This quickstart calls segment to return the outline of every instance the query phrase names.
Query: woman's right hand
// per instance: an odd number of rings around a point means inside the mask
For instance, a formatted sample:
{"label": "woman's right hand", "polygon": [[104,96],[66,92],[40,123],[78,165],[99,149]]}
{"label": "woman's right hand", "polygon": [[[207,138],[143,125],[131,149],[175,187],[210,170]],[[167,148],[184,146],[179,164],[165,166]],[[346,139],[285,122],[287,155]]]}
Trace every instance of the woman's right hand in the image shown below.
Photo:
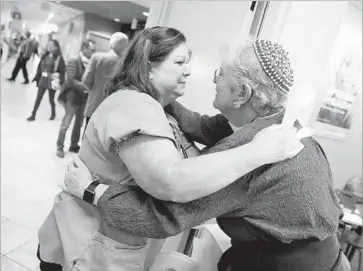
{"label": "woman's right hand", "polygon": [[73,161],[66,166],[65,177],[60,187],[65,191],[77,197],[82,199],[85,190],[93,180],[92,176],[89,170],[85,164],[81,160],[77,155]]}
{"label": "woman's right hand", "polygon": [[254,149],[256,149],[257,159],[259,159],[259,164],[269,164],[279,162],[292,157],[296,156],[304,147],[300,140],[303,138],[311,136],[315,133],[313,130],[307,128],[303,128],[298,131],[293,127],[286,127],[286,125],[276,124],[277,125],[272,125],[262,130],[256,134],[251,143],[254,145]]}

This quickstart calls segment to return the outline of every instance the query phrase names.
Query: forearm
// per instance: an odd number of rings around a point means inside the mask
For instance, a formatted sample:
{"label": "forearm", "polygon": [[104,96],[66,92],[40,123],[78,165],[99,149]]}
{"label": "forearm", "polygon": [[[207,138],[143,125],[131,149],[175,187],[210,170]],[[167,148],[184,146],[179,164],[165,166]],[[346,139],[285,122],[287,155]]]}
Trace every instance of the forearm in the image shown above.
{"label": "forearm", "polygon": [[89,70],[87,70],[82,80],[83,84],[87,87],[87,92],[92,89],[93,81],[93,71]]}
{"label": "forearm", "polygon": [[186,108],[177,102],[173,102],[165,107],[165,111],[174,117],[177,121],[179,126],[184,133],[192,140],[202,144],[208,147],[210,147],[216,144],[221,140],[226,137],[232,134],[232,130],[229,125],[227,119],[223,115],[219,114],[211,117],[194,112]]}
{"label": "forearm", "polygon": [[63,85],[65,82],[65,72],[60,72],[60,85]]}
{"label": "forearm", "polygon": [[[165,169],[165,167],[159,168],[160,174],[153,175],[159,177],[169,190],[170,195],[169,200],[176,202],[188,202],[211,194],[227,186],[239,178],[252,171],[262,165],[258,156],[255,151],[253,143],[249,143],[242,146],[226,151],[210,154],[203,156],[182,160]],[[160,180],[155,180],[150,183],[160,183]]]}
{"label": "forearm", "polygon": [[36,75],[34,77],[33,81],[37,82],[37,84],[41,76],[41,61],[38,65]]}
{"label": "forearm", "polygon": [[67,85],[81,92],[85,91],[87,88],[83,83],[75,78],[77,73],[77,64],[73,62],[69,62],[67,66],[66,71],[67,76],[66,77],[66,81]]}
{"label": "forearm", "polygon": [[166,112],[173,116],[177,121],[179,126],[186,135],[190,137],[193,141],[197,141],[198,133],[202,118],[201,114],[198,113],[190,110],[186,108],[179,103],[175,101],[168,105],[164,108]]}
{"label": "forearm", "polygon": [[87,91],[87,87],[81,82],[75,79],[68,79],[67,77],[67,85],[71,86],[74,89],[81,92]]}
{"label": "forearm", "polygon": [[63,57],[61,57],[59,65],[57,72],[59,73],[60,79],[60,85],[63,85],[65,83],[66,73],[66,67]]}
{"label": "forearm", "polygon": [[111,226],[137,236],[143,236],[151,238],[164,238],[179,234],[181,232],[201,224],[209,219],[217,217],[232,211],[244,205],[247,180],[240,180],[227,187],[207,197],[183,204],[159,200],[152,197],[138,187],[132,187],[124,185],[112,185],[100,198],[98,202],[98,206],[105,221]]}

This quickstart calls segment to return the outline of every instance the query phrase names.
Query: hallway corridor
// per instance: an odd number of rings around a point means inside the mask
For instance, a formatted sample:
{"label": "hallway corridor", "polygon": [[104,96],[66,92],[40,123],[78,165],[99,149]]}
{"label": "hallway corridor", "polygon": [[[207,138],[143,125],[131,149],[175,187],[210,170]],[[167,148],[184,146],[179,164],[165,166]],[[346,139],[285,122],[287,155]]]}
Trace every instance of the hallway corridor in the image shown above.
{"label": "hallway corridor", "polygon": [[[57,186],[57,181],[63,178],[64,165],[69,161],[74,154],[66,153],[65,159],[56,158],[56,138],[64,112],[63,108],[57,103],[57,118],[53,121],[49,121],[50,113],[50,107],[47,92],[44,96],[35,122],[27,122],[26,119],[31,113],[37,92],[36,84],[22,85],[23,79],[22,73],[20,72],[15,83],[11,83],[5,80],[10,76],[15,60],[11,61],[1,68],[1,267],[1,271],[14,271],[39,270],[36,256],[37,240],[37,231],[52,207],[54,197],[60,190]],[[33,78],[38,61],[37,59],[27,64],[30,80]]]}

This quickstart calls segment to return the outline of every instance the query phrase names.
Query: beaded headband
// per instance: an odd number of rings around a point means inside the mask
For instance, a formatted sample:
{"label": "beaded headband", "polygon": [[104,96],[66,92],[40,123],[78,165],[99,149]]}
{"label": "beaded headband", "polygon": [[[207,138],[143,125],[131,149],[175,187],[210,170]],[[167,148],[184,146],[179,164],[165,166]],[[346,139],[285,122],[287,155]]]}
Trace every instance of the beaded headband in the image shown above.
{"label": "beaded headband", "polygon": [[288,57],[288,52],[285,51],[282,46],[276,43],[272,43],[271,41],[260,40],[256,40],[253,44],[254,49],[257,57],[264,71],[278,89],[284,93],[288,93],[294,82],[293,72],[290,65],[290,61]]}

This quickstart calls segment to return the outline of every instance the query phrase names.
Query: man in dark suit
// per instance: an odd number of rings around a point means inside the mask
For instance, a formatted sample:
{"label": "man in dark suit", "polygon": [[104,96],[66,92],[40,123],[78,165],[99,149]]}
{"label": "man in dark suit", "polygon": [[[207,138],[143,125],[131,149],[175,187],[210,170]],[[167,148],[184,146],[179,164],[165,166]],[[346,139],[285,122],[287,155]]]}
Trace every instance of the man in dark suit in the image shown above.
{"label": "man in dark suit", "polygon": [[62,159],[64,156],[64,142],[66,133],[75,115],[75,119],[71,137],[71,145],[68,151],[78,153],[80,147],[78,144],[80,138],[80,134],[84,116],[84,111],[87,98],[87,93],[88,89],[86,85],[82,83],[82,77],[90,59],[95,50],[95,42],[91,40],[86,40],[82,42],[81,51],[78,57],[70,59],[67,64],[66,71],[66,81],[65,85],[59,97],[64,97],[65,115],[62,121],[59,132],[57,143],[57,150],[56,155]]}
{"label": "man in dark suit", "polygon": [[28,74],[27,70],[26,65],[32,54],[34,50],[34,46],[33,42],[31,38],[31,33],[26,31],[26,35],[25,33],[26,38],[22,43],[20,46],[20,52],[16,62],[16,64],[12,72],[12,73],[11,77],[6,80],[10,81],[14,82],[17,76],[19,71],[22,70],[24,78],[24,80],[23,84],[28,84],[29,82]]}
{"label": "man in dark suit", "polygon": [[128,38],[125,34],[120,32],[116,32],[111,36],[110,41],[110,46],[111,50],[105,53],[101,52],[95,53],[91,58],[90,63],[84,74],[83,79],[83,84],[87,87],[88,95],[88,99],[86,105],[85,113],[86,121],[86,127],[93,113],[106,97],[105,90],[105,86],[117,69],[117,65],[119,64],[121,57],[126,48],[128,44]]}

